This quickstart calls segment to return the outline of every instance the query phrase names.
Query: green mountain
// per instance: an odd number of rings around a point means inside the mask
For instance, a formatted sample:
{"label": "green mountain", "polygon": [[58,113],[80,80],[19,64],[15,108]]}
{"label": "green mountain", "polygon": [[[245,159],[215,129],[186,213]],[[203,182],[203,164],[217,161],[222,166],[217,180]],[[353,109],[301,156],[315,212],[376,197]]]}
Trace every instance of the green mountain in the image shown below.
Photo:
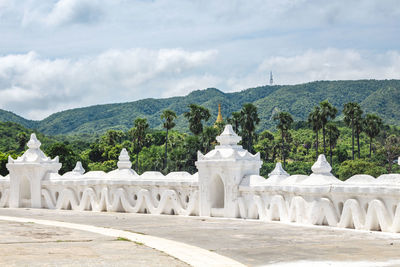
{"label": "green mountain", "polygon": [[132,102],[92,106],[83,108],[73,109],[55,113],[41,121],[31,121],[9,112],[0,110],[0,121],[10,121],[19,123],[25,127],[34,128],[46,134],[53,135],[60,134],[101,133],[109,129],[116,129],[127,130],[133,126],[133,122],[136,117],[146,117],[152,128],[162,128],[161,114],[164,109],[174,110],[178,114],[176,130],[187,131],[187,122],[183,115],[188,109],[189,104],[194,103],[204,106],[210,110],[212,114],[209,124],[213,123],[216,119],[218,102],[222,105],[223,117],[228,117],[232,112],[240,110],[244,103],[253,103],[257,106],[261,120],[258,130],[275,127],[271,116],[277,111],[287,111],[291,113],[295,120],[305,120],[313,107],[326,99],[338,108],[340,117],[343,104],[350,102],[359,102],[366,113],[375,113],[381,116],[387,123],[400,125],[400,80],[356,80],[354,81],[319,81],[295,85],[263,86],[232,93],[226,93],[214,88],[194,91],[187,96],[162,99],[145,99]]}
{"label": "green mountain", "polygon": [[0,122],[14,122],[19,124],[25,127],[30,128],[36,128],[38,122],[30,120],[28,120],[9,111],[7,111],[0,109]]}

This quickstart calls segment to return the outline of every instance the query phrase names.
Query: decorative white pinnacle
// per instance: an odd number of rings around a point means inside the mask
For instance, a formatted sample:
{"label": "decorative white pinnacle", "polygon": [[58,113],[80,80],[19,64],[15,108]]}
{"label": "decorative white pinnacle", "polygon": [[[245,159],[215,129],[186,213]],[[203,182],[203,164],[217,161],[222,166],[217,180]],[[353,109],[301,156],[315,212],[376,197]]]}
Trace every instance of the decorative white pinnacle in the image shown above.
{"label": "decorative white pinnacle", "polygon": [[29,148],[23,155],[19,157],[15,160],[10,157],[9,156],[8,162],[11,163],[21,163],[25,162],[38,163],[59,163],[59,159],[58,156],[56,157],[52,160],[48,157],[40,150],[41,142],[39,141],[34,133],[32,133],[29,141],[27,144],[28,148]]}
{"label": "decorative white pinnacle", "polygon": [[228,124],[227,124],[224,129],[220,136],[216,137],[217,141],[219,142],[221,146],[230,146],[237,145],[237,143],[241,141],[242,138],[236,134],[233,130],[232,125]]}
{"label": "decorative white pinnacle", "polygon": [[126,149],[124,148],[123,148],[120,154],[118,163],[117,164],[119,170],[126,169],[130,169],[132,165],[129,155]]}
{"label": "decorative white pinnacle", "polygon": [[35,134],[36,133],[32,133],[29,141],[27,144],[28,148],[31,149],[39,149],[41,145],[41,143],[37,138]]}
{"label": "decorative white pinnacle", "polygon": [[327,161],[324,154],[320,154],[318,157],[318,159],[313,165],[311,168],[314,174],[330,174],[330,173],[332,169],[330,165]]}
{"label": "decorative white pinnacle", "polygon": [[277,162],[275,167],[273,171],[267,175],[269,176],[267,177],[276,176],[290,176],[283,168],[281,163],[279,162]]}
{"label": "decorative white pinnacle", "polygon": [[76,164],[76,165],[72,172],[79,174],[81,174],[81,175],[85,173],[85,170],[82,165],[80,161],[79,160]]}

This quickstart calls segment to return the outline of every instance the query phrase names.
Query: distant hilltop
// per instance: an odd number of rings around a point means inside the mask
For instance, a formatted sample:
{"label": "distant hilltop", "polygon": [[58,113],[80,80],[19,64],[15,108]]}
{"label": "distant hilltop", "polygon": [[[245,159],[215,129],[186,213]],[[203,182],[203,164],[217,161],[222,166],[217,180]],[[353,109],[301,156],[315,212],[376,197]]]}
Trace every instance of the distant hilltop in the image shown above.
{"label": "distant hilltop", "polygon": [[219,102],[222,108],[222,115],[225,120],[232,112],[240,110],[244,103],[253,103],[257,107],[261,121],[258,127],[258,131],[274,128],[274,121],[269,119],[276,110],[290,112],[295,120],[306,120],[309,112],[320,102],[327,99],[339,110],[339,119],[344,104],[348,102],[359,102],[366,113],[374,113],[382,117],[387,124],[400,125],[400,80],[352,80],[348,81],[319,81],[295,85],[270,85],[247,89],[239,92],[225,93],[215,88],[194,91],[184,97],[174,97],[163,99],[145,99],[132,102],[91,106],[82,108],[77,108],[55,113],[40,121],[27,120],[9,111],[0,110],[0,121],[9,121],[18,123],[28,128],[36,129],[48,135],[91,133],[102,133],[109,129],[127,130],[133,126],[133,120],[137,117],[146,117],[151,127],[161,129],[162,123],[160,115],[164,109],[174,110],[178,116],[176,129],[180,131],[188,131],[187,122],[183,115],[188,109],[189,104],[194,103],[210,109],[212,116],[208,122],[211,126],[217,119]]}

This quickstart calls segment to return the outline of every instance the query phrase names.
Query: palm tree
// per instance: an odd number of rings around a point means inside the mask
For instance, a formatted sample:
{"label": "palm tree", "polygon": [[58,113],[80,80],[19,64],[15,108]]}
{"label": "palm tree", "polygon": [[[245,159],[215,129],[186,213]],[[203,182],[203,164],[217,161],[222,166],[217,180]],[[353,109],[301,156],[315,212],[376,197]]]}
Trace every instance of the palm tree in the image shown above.
{"label": "palm tree", "polygon": [[252,152],[253,150],[253,144],[252,146],[256,125],[258,125],[260,121],[260,120],[257,113],[257,107],[254,105],[250,103],[245,103],[247,104],[244,104],[241,111],[240,110],[240,115],[241,119],[240,122],[242,130],[242,134],[245,140],[244,141],[245,147],[248,151]]}
{"label": "palm tree", "polygon": [[261,153],[261,157],[267,162],[269,161],[269,155],[272,150],[273,146],[274,137],[272,133],[268,130],[264,130],[259,136],[259,139],[256,146],[255,145],[255,150]]}
{"label": "palm tree", "polygon": [[28,142],[29,138],[28,139],[28,134],[25,132],[19,132],[17,135],[18,144],[19,144],[18,150],[21,151],[23,151],[27,142]]}
{"label": "palm tree", "polygon": [[308,116],[308,122],[311,126],[313,130],[316,134],[316,158],[318,158],[318,153],[319,153],[318,149],[319,141],[318,135],[319,131],[322,127],[322,123],[321,116],[320,108],[319,106],[315,106],[313,110]]}
{"label": "palm tree", "polygon": [[372,142],[374,138],[378,136],[380,132],[382,127],[383,127],[383,123],[382,119],[378,116],[374,114],[367,114],[365,119],[364,120],[364,130],[367,135],[370,139],[370,151],[369,156],[371,159],[372,153]]}
{"label": "palm tree", "polygon": [[337,109],[333,106],[330,104],[328,100],[327,100],[320,102],[320,115],[322,130],[323,138],[323,142],[324,154],[326,154],[326,147],[325,136],[326,136],[325,132],[326,128],[325,127],[329,120],[331,120],[335,119],[337,111]]}
{"label": "palm tree", "polygon": [[163,165],[163,169],[166,169],[167,165],[167,158],[168,154],[167,153],[168,135],[168,131],[174,127],[175,127],[176,123],[175,125],[174,119],[177,118],[176,114],[174,111],[170,110],[167,109],[166,111],[165,109],[161,115],[161,119],[165,120],[164,121],[163,126],[166,130],[165,149],[165,155]]}
{"label": "palm tree", "polygon": [[333,123],[330,123],[326,124],[326,132],[328,136],[328,139],[330,151],[330,163],[332,167],[333,165],[333,149],[336,144],[338,139],[340,135],[340,132],[338,128]]}
{"label": "palm tree", "polygon": [[211,126],[207,126],[209,127],[205,127],[203,133],[203,140],[204,152],[207,153],[212,148],[212,144],[216,142],[216,138],[219,133],[219,129],[215,127]]}
{"label": "palm tree", "polygon": [[273,119],[276,121],[278,121],[278,123],[276,127],[280,130],[281,134],[282,142],[282,156],[284,168],[285,168],[286,163],[285,152],[285,138],[288,137],[289,129],[290,129],[293,122],[293,119],[290,113],[286,112],[280,112],[276,114],[275,114]]}
{"label": "palm tree", "polygon": [[384,148],[386,159],[388,163],[388,169],[387,167],[388,173],[390,173],[392,172],[392,168],[393,162],[400,153],[400,137],[399,137],[395,135],[390,135],[390,136],[386,138],[384,146]]}
{"label": "palm tree", "polygon": [[239,112],[232,112],[232,118],[228,118],[227,121],[228,123],[232,125],[234,131],[238,134],[239,134],[239,129],[241,118],[241,113]]}
{"label": "palm tree", "polygon": [[104,136],[103,137],[103,141],[104,139],[105,143],[111,146],[115,146],[116,144],[121,143],[125,136],[124,132],[119,130],[108,130]]}
{"label": "palm tree", "polygon": [[136,168],[139,173],[139,154],[141,150],[144,145],[145,138],[147,129],[148,129],[149,125],[146,118],[138,118],[134,121],[133,136],[133,137],[136,141]]}
{"label": "palm tree", "polygon": [[209,110],[201,106],[195,104],[191,104],[188,106],[190,109],[190,111],[184,113],[185,118],[187,118],[189,122],[189,128],[192,133],[197,136],[201,134],[203,131],[203,127],[202,120],[206,121],[210,118],[210,114]]}
{"label": "palm tree", "polygon": [[344,112],[344,120],[347,126],[351,127],[352,131],[352,158],[354,161],[354,140],[356,121],[362,120],[361,119],[362,111],[360,105],[357,103],[353,102],[349,102],[344,105],[343,114]]}
{"label": "palm tree", "polygon": [[[355,135],[357,143],[357,150],[358,158],[360,158],[360,135],[361,133],[364,129],[364,118],[363,118],[360,116],[354,123]],[[361,112],[362,114],[362,111]]]}

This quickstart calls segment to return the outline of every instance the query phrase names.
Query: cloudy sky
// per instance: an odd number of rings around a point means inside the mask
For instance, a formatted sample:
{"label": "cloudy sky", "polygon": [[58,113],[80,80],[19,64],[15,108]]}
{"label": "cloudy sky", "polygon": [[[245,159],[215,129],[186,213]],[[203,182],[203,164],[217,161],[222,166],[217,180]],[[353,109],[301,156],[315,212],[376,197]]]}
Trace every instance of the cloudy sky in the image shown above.
{"label": "cloudy sky", "polygon": [[97,104],[133,101],[144,98],[184,95],[194,90],[215,87],[227,92],[268,84],[270,71],[274,73],[275,84],[292,84],[320,80],[357,79],[400,79],[400,2],[396,0],[325,0],[108,0],[0,0],[0,107],[31,119],[41,119],[56,111]]}

